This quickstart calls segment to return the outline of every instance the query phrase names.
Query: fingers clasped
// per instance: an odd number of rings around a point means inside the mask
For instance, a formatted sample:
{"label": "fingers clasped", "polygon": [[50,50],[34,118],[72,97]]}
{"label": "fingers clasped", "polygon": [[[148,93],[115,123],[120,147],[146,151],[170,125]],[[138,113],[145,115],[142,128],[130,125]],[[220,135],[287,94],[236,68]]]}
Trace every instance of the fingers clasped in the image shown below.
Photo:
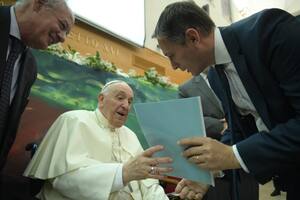
{"label": "fingers clasped", "polygon": [[182,179],[178,184],[175,190],[175,192],[179,194],[181,199],[185,199],[183,198],[190,199],[194,199],[201,200],[204,196],[207,191],[209,186],[207,185],[206,185],[192,181],[186,180],[187,179]]}
{"label": "fingers clasped", "polygon": [[190,188],[186,187],[184,187],[182,191],[180,193],[180,198],[183,199],[199,200],[201,200],[204,196],[204,194],[199,192],[193,191],[195,190],[190,190]]}

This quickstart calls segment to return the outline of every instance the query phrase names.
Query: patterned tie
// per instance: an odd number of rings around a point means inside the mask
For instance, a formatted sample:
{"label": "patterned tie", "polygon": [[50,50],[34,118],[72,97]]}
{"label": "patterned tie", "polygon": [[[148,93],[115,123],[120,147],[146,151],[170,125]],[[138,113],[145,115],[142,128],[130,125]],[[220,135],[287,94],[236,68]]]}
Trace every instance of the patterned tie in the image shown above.
{"label": "patterned tie", "polygon": [[[229,128],[231,131],[231,143],[232,145],[236,143],[237,139],[235,133],[234,133],[237,129],[236,125],[240,126],[239,125],[239,120],[237,116],[236,109],[236,108],[232,99],[230,88],[230,86],[226,75],[224,69],[225,65],[216,65],[215,68],[216,70],[222,85],[225,96],[225,102],[223,103],[227,104],[228,112],[228,124]],[[239,176],[238,170],[234,169],[233,171],[232,169],[232,181],[231,190],[232,200],[239,200],[239,188],[238,184]]]}
{"label": "patterned tie", "polygon": [[5,128],[7,118],[10,105],[10,96],[12,80],[14,67],[16,61],[18,57],[24,50],[25,47],[20,40],[12,36],[10,36],[11,44],[11,46],[9,54],[7,59],[5,68],[3,70],[3,75],[0,87],[0,144],[1,146],[4,135],[3,131]]}

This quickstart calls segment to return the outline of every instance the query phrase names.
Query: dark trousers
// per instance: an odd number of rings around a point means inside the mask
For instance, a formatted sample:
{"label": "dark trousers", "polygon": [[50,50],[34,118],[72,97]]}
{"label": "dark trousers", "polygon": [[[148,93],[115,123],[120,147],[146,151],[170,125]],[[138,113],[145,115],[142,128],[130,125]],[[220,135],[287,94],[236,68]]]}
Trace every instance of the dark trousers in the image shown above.
{"label": "dark trousers", "polygon": [[285,189],[287,193],[287,197],[286,200],[298,200],[300,199],[299,190],[299,183],[300,179],[298,179],[299,177],[298,178],[294,177],[294,178],[289,180],[289,181],[284,183],[284,189]]}
{"label": "dark trousers", "polygon": [[[240,181],[238,184],[239,191],[240,197],[241,200],[258,200],[259,198],[259,188],[258,184],[254,178],[250,175],[241,170],[239,171],[240,177]],[[226,177],[222,178],[216,178],[215,181],[215,187],[210,187],[210,188],[206,195],[204,199],[207,200],[231,200],[231,187],[230,185],[231,181],[226,179]]]}
{"label": "dark trousers", "polygon": [[279,188],[281,191],[285,191],[287,193],[287,197],[286,200],[298,200],[300,199],[299,188],[299,183],[300,179],[299,168],[297,167],[294,169],[286,170],[285,173],[281,174],[279,174],[276,178],[276,183]]}
{"label": "dark trousers", "polygon": [[12,176],[8,175],[0,174],[0,199],[3,200],[36,200],[36,198],[32,195],[31,194],[31,185],[30,183],[31,179],[21,176]]}

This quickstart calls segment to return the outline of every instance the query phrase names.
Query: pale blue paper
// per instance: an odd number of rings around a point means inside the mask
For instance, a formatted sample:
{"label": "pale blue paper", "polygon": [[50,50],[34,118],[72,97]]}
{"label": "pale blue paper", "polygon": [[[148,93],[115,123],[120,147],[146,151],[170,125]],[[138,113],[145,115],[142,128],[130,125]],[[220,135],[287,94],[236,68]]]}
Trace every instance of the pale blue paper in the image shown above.
{"label": "pale blue paper", "polygon": [[163,145],[165,150],[154,155],[159,156],[169,156],[173,158],[173,165],[174,171],[168,175],[185,178],[191,180],[208,184],[214,185],[214,180],[211,173],[209,171],[201,169],[197,166],[189,162],[181,155],[183,148],[177,144],[177,141],[183,138],[195,136],[206,136],[200,97],[190,97],[192,98],[177,99],[152,103],[139,103],[134,105],[137,118],[143,132],[147,141],[150,146],[159,145]]}

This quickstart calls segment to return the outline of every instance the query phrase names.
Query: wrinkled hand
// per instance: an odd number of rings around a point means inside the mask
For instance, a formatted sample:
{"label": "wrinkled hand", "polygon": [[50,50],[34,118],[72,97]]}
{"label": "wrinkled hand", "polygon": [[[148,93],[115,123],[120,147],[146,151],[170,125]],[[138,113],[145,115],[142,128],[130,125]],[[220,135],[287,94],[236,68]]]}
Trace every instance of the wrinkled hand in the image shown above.
{"label": "wrinkled hand", "polygon": [[183,155],[191,162],[197,164],[200,168],[212,171],[221,170],[232,169],[236,169],[241,167],[233,152],[232,147],[219,142],[219,141],[212,139],[208,137],[193,137],[189,138],[180,139],[179,144],[184,147],[188,147],[183,151]]}
{"label": "wrinkled hand", "polygon": [[183,199],[190,199],[201,200],[204,196],[208,190],[209,186],[207,185],[192,181],[184,179],[182,179],[177,185],[175,189],[175,192],[180,195],[180,198]]}
{"label": "wrinkled hand", "polygon": [[169,167],[160,167],[159,164],[167,163],[171,163],[172,159],[169,157],[158,157],[152,158],[153,154],[159,151],[163,150],[163,146],[159,145],[148,148],[148,149],[143,152],[143,153],[124,163],[123,168],[123,182],[125,185],[129,182],[133,180],[139,180],[147,178],[161,179],[165,177],[164,174],[167,173],[171,172],[173,169]]}

